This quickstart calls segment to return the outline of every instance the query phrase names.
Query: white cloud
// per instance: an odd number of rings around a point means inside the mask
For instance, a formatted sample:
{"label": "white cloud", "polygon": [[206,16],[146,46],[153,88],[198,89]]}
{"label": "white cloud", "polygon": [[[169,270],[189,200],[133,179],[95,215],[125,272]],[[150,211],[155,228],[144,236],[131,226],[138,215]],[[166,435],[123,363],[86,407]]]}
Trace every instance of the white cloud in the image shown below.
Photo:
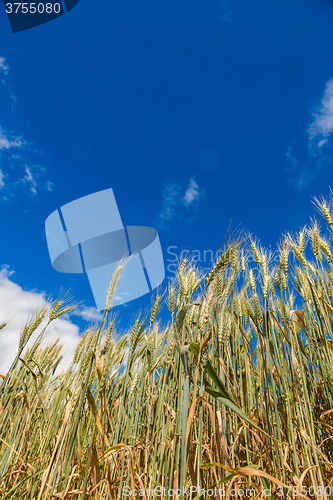
{"label": "white cloud", "polygon": [[4,130],[0,124],[0,150],[9,150],[13,148],[17,148],[19,149],[24,147],[26,143],[23,140],[21,136],[16,136],[12,134],[5,131]]}
{"label": "white cloud", "polygon": [[178,205],[181,198],[181,189],[178,183],[169,183],[165,186],[163,196],[162,209],[159,215],[160,221],[161,219],[162,224],[168,221],[170,221],[175,217],[177,205]]}
{"label": "white cloud", "polygon": [[319,141],[317,145],[318,148],[320,148],[324,146],[328,141],[328,139],[323,139]]}
{"label": "white cloud", "polygon": [[189,180],[189,185],[185,193],[183,201],[186,207],[190,206],[193,203],[199,200],[200,196],[200,193],[198,185],[194,179],[193,178]]}
{"label": "white cloud", "polygon": [[[39,311],[46,303],[45,295],[37,292],[25,290],[10,279],[13,273],[5,265],[0,272],[0,325],[4,322],[8,322],[7,326],[0,330],[0,374],[4,375],[9,368],[17,353],[19,343],[20,333],[28,318]],[[76,347],[80,339],[79,327],[67,319],[62,318],[58,318],[49,325],[42,346],[53,343],[59,338],[60,342],[63,346],[62,353],[64,357],[58,368],[60,370],[68,367],[73,358]],[[30,342],[30,345],[37,336],[35,332]]]}
{"label": "white cloud", "polygon": [[5,176],[3,172],[2,171],[1,169],[0,172],[0,189],[4,187],[5,184],[4,180]]}
{"label": "white cloud", "polygon": [[296,191],[300,191],[310,185],[327,165],[327,161],[328,157],[332,152],[329,146],[330,139],[333,134],[333,78],[326,83],[324,93],[317,108],[311,112],[312,119],[307,129],[307,148],[297,148],[299,151],[295,155],[295,144],[289,147],[286,153],[288,164],[285,168],[289,175],[288,182],[291,183]]}
{"label": "white cloud", "polygon": [[4,77],[8,77],[9,73],[9,67],[6,63],[6,61],[4,57],[0,57],[0,70],[3,76]]}
{"label": "white cloud", "polygon": [[9,70],[10,72],[9,66],[6,62],[6,60],[4,57],[0,57],[0,74],[2,77],[1,81],[4,86],[8,88],[10,92],[11,106],[12,111],[14,112],[17,99],[16,96],[10,86],[8,80],[9,82]]}
{"label": "white cloud", "polygon": [[30,186],[30,190],[33,194],[37,194],[37,182],[35,178],[33,176],[31,170],[32,169],[27,166],[25,168],[25,174],[26,174],[23,179],[24,184],[25,183],[28,183]]}
{"label": "white cloud", "polygon": [[[52,191],[54,187],[53,183],[48,179],[46,169],[41,165],[30,162],[28,162],[26,158],[21,155],[10,155],[10,156],[2,159],[2,167],[0,175],[0,201],[9,201],[17,198],[19,194],[23,192],[35,196],[42,191]],[[28,154],[23,155],[28,157]]]}
{"label": "white cloud", "polygon": [[194,178],[190,178],[186,189],[180,184],[171,182],[167,183],[164,189],[163,194],[162,208],[157,217],[157,224],[162,229],[166,227],[173,219],[177,218],[182,219],[184,214],[182,212],[184,208],[189,211],[193,209],[197,204],[204,193],[199,187]]}
{"label": "white cloud", "polygon": [[20,135],[6,131],[0,124],[0,154],[1,162],[0,185],[1,193],[0,200],[7,201],[14,198],[18,190],[28,188],[28,192],[36,196],[39,191],[51,191],[53,188],[53,183],[47,177],[46,169],[35,161],[37,156],[41,154],[34,148]]}
{"label": "white cloud", "polygon": [[333,78],[327,82],[324,94],[321,100],[320,106],[312,114],[313,120],[310,125],[308,130],[309,136],[310,145],[313,145],[316,139],[316,146],[320,148],[327,142],[328,138],[333,132]]}
{"label": "white cloud", "polygon": [[[53,188],[53,183],[48,179],[46,169],[38,163],[42,154],[33,145],[24,139],[23,135],[14,131],[10,131],[0,124],[0,158],[1,162],[0,181],[0,201],[6,201],[14,199],[18,193],[20,196],[23,190],[31,195],[36,195],[41,191],[51,191]],[[0,82],[10,90],[10,95],[12,110],[17,98],[10,87],[8,82],[10,69],[4,57],[0,57]]]}
{"label": "white cloud", "polygon": [[73,311],[73,315],[83,318],[85,321],[92,322],[100,322],[102,318],[102,314],[97,308],[93,307],[86,307],[82,308],[76,309]]}

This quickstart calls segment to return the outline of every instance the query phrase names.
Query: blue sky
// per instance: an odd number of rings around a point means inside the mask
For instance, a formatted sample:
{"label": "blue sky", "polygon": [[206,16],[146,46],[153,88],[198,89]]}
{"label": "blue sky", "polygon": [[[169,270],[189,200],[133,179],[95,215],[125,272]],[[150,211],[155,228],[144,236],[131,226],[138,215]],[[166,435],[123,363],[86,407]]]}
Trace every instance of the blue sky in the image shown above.
{"label": "blue sky", "polygon": [[[235,228],[240,225],[258,237],[264,245],[274,248],[284,230],[296,230],[316,213],[311,201],[313,196],[327,195],[332,181],[333,93],[333,3],[327,0],[233,1],[201,0],[113,0],[96,3],[82,0],[69,14],[37,28],[13,34],[1,3],[0,10],[0,202],[2,244],[0,248],[1,264],[16,272],[6,278],[27,290],[55,295],[63,286],[89,307],[95,305],[85,276],[59,274],[52,269],[45,241],[44,222],[48,215],[62,205],[83,196],[112,186],[124,224],[153,226],[158,229],[165,258],[170,258],[168,247],[196,249],[219,249],[230,223]],[[151,299],[146,297],[127,308],[129,315]]]}

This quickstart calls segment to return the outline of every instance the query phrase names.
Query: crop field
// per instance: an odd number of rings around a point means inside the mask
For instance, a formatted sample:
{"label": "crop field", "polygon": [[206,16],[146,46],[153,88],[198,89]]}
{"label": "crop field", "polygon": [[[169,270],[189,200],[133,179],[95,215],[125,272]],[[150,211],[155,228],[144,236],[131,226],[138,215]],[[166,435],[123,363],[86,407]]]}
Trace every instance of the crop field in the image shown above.
{"label": "crop field", "polygon": [[[0,390],[0,500],[80,499],[113,500],[128,498],[271,498],[332,498],[333,484],[333,297],[332,200],[319,199],[314,201],[321,216],[295,234],[284,234],[274,254],[265,250],[258,241],[244,234],[230,237],[208,275],[203,275],[193,262],[185,260],[180,263],[176,279],[158,293],[149,314],[141,313],[127,334],[120,334],[111,306],[122,267],[113,276],[102,321],[98,327],[89,327],[84,334],[69,368],[59,374],[56,370],[61,360],[61,346],[59,342],[44,348],[40,347],[48,326],[41,331],[40,325],[46,318],[48,324],[75,307],[63,299],[57,300],[28,320],[21,334],[17,355],[8,373],[2,375]],[[168,306],[170,322],[161,319],[161,308]],[[6,336],[6,324],[2,324],[0,334]]]}

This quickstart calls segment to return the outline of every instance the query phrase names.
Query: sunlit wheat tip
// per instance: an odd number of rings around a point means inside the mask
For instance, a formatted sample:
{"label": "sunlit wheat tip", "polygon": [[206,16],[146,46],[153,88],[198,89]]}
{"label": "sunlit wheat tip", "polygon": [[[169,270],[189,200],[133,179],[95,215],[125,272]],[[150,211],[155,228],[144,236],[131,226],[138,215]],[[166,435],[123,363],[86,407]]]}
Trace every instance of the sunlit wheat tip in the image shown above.
{"label": "sunlit wheat tip", "polygon": [[251,246],[255,260],[259,265],[261,263],[261,259],[260,254],[256,245],[254,241],[252,241],[251,244]]}
{"label": "sunlit wheat tip", "polygon": [[150,321],[150,326],[153,324],[157,316],[157,315],[161,301],[161,297],[158,295],[157,295],[152,311]]}
{"label": "sunlit wheat tip", "polygon": [[319,235],[319,230],[317,225],[315,224],[313,228],[312,229],[311,235],[312,241],[313,252],[316,258],[320,261],[322,260],[321,253],[320,254]]}
{"label": "sunlit wheat tip", "polygon": [[119,279],[124,268],[124,265],[119,265],[113,274],[108,291],[106,302],[106,306],[105,308],[107,312],[109,312],[112,306],[112,304],[116,290],[119,280]]}
{"label": "sunlit wheat tip", "polygon": [[49,318],[51,321],[55,319],[55,315],[63,303],[63,301],[61,300],[59,301],[57,301],[51,311]]}
{"label": "sunlit wheat tip", "polygon": [[251,269],[250,268],[249,275],[249,282],[253,292],[255,292],[256,286],[256,284],[253,270]]}
{"label": "sunlit wheat tip", "polygon": [[302,252],[298,249],[296,245],[295,244],[292,246],[293,250],[293,251],[296,257],[302,265],[306,266],[307,264],[307,262]]}

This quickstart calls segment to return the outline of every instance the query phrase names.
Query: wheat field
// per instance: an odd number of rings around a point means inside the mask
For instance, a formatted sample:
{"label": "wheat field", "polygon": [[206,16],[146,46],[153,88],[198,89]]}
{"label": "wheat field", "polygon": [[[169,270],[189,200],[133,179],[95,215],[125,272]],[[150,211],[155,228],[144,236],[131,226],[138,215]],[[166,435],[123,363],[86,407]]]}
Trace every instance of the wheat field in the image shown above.
{"label": "wheat field", "polygon": [[[56,374],[61,358],[61,346],[59,342],[42,349],[41,344],[50,323],[76,306],[59,299],[30,319],[21,333],[17,354],[8,373],[2,375],[0,390],[0,500],[80,499],[113,500],[128,498],[271,498],[332,498],[333,483],[333,338],[332,199],[319,199],[314,202],[321,215],[320,222],[314,220],[296,234],[285,234],[274,253],[266,251],[257,240],[243,234],[229,238],[207,277],[190,260],[180,262],[177,278],[157,294],[149,314],[141,313],[127,334],[120,334],[111,306],[122,267],[117,270],[111,282],[105,311],[100,326],[86,328],[69,369]],[[170,322],[161,319],[161,309],[168,307]],[[6,324],[2,324],[0,334],[6,336]],[[41,331],[40,324],[47,319],[47,326]]]}

